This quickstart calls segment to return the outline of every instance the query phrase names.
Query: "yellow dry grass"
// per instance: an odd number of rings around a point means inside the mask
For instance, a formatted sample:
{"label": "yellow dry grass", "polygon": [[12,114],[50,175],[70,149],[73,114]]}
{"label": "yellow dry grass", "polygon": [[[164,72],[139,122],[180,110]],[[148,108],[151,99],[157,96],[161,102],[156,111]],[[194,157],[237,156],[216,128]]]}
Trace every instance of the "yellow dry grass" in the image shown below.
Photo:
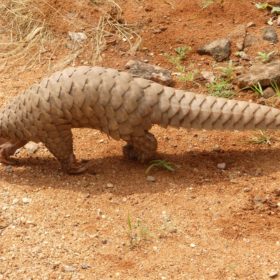
{"label": "yellow dry grass", "polygon": [[41,55],[45,50],[44,46],[50,39],[50,33],[47,29],[45,24],[43,11],[41,11],[37,5],[31,0],[3,0],[0,4],[0,13],[2,16],[2,20],[1,24],[3,24],[5,29],[5,39],[0,44],[0,70],[7,70],[12,66],[18,65],[24,63],[22,70],[25,70],[40,62]]}

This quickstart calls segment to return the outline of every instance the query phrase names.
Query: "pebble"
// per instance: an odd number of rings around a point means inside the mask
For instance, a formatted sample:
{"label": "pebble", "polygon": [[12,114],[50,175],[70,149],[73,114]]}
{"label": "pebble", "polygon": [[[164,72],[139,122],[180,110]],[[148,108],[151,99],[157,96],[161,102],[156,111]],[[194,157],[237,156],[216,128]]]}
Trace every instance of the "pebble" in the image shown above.
{"label": "pebble", "polygon": [[90,265],[86,264],[81,264],[81,268],[84,269],[89,269],[90,267]]}
{"label": "pebble", "polygon": [[25,198],[22,198],[22,202],[25,204],[28,204],[33,200],[27,197],[23,197]]}
{"label": "pebble", "polygon": [[217,166],[218,169],[225,170],[226,168],[226,163],[218,163]]}
{"label": "pebble", "polygon": [[191,248],[195,248],[196,246],[196,244],[192,243],[190,245]]}
{"label": "pebble", "polygon": [[75,42],[81,43],[81,42],[86,40],[87,39],[87,35],[85,33],[81,32],[70,32],[69,30],[68,34],[71,40]]}
{"label": "pebble", "polygon": [[39,145],[37,143],[33,142],[28,142],[24,147],[28,152],[29,154],[33,154],[39,149]]}
{"label": "pebble", "polygon": [[63,271],[66,272],[72,272],[76,271],[76,268],[73,266],[68,265],[64,265],[63,267]]}
{"label": "pebble", "polygon": [[269,273],[269,277],[272,278],[276,278],[278,275],[279,274],[278,271],[272,271]]}
{"label": "pebble", "polygon": [[250,192],[252,189],[250,187],[246,187],[242,190],[245,192]]}
{"label": "pebble", "polygon": [[273,43],[277,43],[278,41],[278,36],[274,28],[269,26],[270,27],[266,27],[263,32],[263,39],[269,41]]}
{"label": "pebble", "polygon": [[19,201],[16,197],[14,200],[13,198],[12,205],[13,205],[17,204]]}
{"label": "pebble", "polygon": [[111,183],[107,183],[106,187],[109,188],[114,188],[114,185]]}
{"label": "pebble", "polygon": [[157,179],[153,176],[147,176],[146,179],[148,182],[155,182],[156,180]]}

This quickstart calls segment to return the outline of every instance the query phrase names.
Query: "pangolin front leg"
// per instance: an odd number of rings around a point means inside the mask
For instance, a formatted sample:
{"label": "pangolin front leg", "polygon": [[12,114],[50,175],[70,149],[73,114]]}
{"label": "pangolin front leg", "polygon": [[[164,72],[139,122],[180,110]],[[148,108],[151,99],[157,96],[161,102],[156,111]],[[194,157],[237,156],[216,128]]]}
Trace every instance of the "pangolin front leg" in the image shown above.
{"label": "pangolin front leg", "polygon": [[154,159],[157,148],[157,141],[153,134],[149,133],[151,132],[146,131],[146,133],[142,136],[132,136],[131,138],[123,148],[123,153],[125,157],[132,160],[136,160],[140,162],[145,162]]}
{"label": "pangolin front leg", "polygon": [[89,161],[83,161],[78,163],[75,157],[73,150],[73,137],[70,126],[69,128],[58,131],[52,133],[52,137],[46,138],[43,142],[47,148],[56,158],[60,163],[63,170],[64,171],[70,174],[77,174],[84,173],[91,165]]}

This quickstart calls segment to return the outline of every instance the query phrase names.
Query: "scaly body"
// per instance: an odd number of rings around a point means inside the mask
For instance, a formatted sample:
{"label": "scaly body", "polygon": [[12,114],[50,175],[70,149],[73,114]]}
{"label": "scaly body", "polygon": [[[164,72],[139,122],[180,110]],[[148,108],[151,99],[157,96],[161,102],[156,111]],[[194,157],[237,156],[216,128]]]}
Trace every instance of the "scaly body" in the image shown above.
{"label": "scaly body", "polygon": [[43,142],[49,150],[60,162],[63,169],[69,173],[81,173],[87,169],[88,164],[78,164],[75,159],[73,151],[73,143],[71,129],[84,127],[98,129],[117,140],[122,139],[128,143],[123,149],[126,157],[143,161],[153,158],[157,147],[157,142],[155,138],[149,131],[154,123],[164,127],[168,126],[190,128],[228,130],[263,129],[276,129],[280,127],[280,111],[274,108],[242,101],[230,100],[197,94],[163,86],[148,80],[133,77],[129,73],[98,67],[82,67],[68,68],[49,77],[44,79],[10,101],[0,112],[0,159],[4,163],[10,162],[9,157],[20,147],[29,141]]}

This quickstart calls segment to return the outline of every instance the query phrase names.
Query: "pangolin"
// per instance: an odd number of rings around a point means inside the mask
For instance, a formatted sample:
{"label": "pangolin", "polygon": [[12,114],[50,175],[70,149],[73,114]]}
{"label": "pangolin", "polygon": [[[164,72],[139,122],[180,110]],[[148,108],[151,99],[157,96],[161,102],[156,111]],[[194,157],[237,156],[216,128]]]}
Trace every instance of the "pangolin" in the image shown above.
{"label": "pangolin", "polygon": [[169,126],[176,127],[218,130],[276,129],[280,127],[280,110],[270,107],[247,102],[207,96],[160,85],[152,81],[133,76],[126,72],[122,72],[109,68],[80,66],[76,68],[72,67],[56,73],[29,88],[23,93],[17,96],[0,110],[0,162],[5,163],[10,163],[10,158],[16,150],[24,145],[29,141],[42,142],[57,159],[64,171],[73,174],[81,173],[87,170],[89,166],[89,162],[78,162],[75,158],[73,151],[73,142],[71,128],[91,128],[98,129],[116,140],[121,139],[128,143],[123,148],[124,155],[128,158],[143,161],[153,158],[157,148],[157,142],[153,134],[148,132],[154,123],[165,128]]}

